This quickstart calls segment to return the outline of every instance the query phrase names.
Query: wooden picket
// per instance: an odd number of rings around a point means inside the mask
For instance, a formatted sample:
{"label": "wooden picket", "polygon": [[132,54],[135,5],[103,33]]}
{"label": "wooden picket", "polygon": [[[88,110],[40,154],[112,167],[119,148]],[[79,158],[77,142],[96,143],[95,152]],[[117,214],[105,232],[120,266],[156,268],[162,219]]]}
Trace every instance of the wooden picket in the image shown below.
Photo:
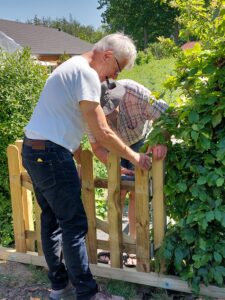
{"label": "wooden picket", "polygon": [[[119,279],[132,282],[140,283],[140,277],[143,284],[176,290],[180,291],[191,292],[186,283],[178,278],[154,273],[150,272],[150,222],[153,227],[153,237],[154,249],[157,250],[163,242],[166,226],[165,201],[164,203],[163,186],[164,167],[162,161],[153,161],[151,173],[135,168],[135,182],[120,181],[120,165],[119,158],[111,153],[108,158],[108,180],[93,177],[93,156],[90,151],[86,150],[81,153],[81,169],[82,197],[88,221],[87,248],[92,271],[94,275]],[[20,153],[21,149],[22,141],[16,141],[15,145],[9,145],[7,150],[13,218],[15,242],[15,250],[5,249],[0,247],[0,259],[5,259],[40,265],[45,265],[41,244],[40,231],[40,218],[41,210],[37,203],[34,199],[32,181],[26,171],[22,166]],[[135,191],[136,226],[137,236],[136,240],[122,231],[122,205],[120,197],[120,189],[125,189],[128,191]],[[95,200],[95,188],[103,188],[108,189],[108,218],[104,221],[96,217]],[[122,260],[122,252],[137,254],[137,264],[136,271],[130,273],[123,267]],[[218,297],[225,296],[225,289],[220,288],[213,286],[206,287],[202,286],[200,292],[204,295]],[[98,249],[110,251],[111,257],[111,263],[109,268],[97,263],[97,253]],[[101,230],[109,235],[109,241],[103,240],[97,238],[97,229]],[[150,211],[149,204],[151,199],[152,203],[152,213],[150,218]],[[161,272],[163,272],[163,260],[161,263]],[[152,195],[149,195],[150,191],[150,182],[151,184]],[[36,242],[36,250],[34,253],[34,246]]]}
{"label": "wooden picket", "polygon": [[[22,185],[22,194],[23,212],[25,229],[33,231],[34,229],[33,210],[33,203],[32,192],[24,187]],[[19,153],[18,157],[19,159],[19,167],[21,171],[25,171],[24,167],[22,165],[21,153],[22,147],[22,140],[17,140],[15,143],[16,147],[17,146]],[[26,246],[27,250],[32,251],[36,250],[35,249],[35,244],[33,240],[27,239],[26,240]]]}
{"label": "wooden picket", "polygon": [[88,217],[88,232],[86,240],[87,240],[87,249],[90,262],[96,264],[97,262],[97,242],[96,227],[95,192],[94,187],[93,168],[93,164],[92,153],[89,151],[82,151],[81,155],[82,173],[82,197],[86,213]]}
{"label": "wooden picket", "polygon": [[110,253],[111,265],[112,267],[121,268],[123,264],[122,259],[122,241],[123,243],[122,236],[122,205],[120,197],[120,175],[119,158],[114,155],[110,153],[108,156],[108,212],[109,234]]}
{"label": "wooden picket", "polygon": [[149,222],[150,224],[149,217],[149,185],[148,187],[149,179],[148,172],[137,168],[135,170],[135,208],[136,214],[136,246],[137,268],[138,271],[146,272],[150,272],[150,251]]}
{"label": "wooden picket", "polygon": [[21,170],[20,166],[19,149],[14,145],[10,145],[7,150],[8,159],[10,186],[12,204],[12,208],[14,227],[15,247],[18,252],[27,252],[26,243],[25,227],[24,216],[23,204],[22,197],[22,187],[20,178]]}

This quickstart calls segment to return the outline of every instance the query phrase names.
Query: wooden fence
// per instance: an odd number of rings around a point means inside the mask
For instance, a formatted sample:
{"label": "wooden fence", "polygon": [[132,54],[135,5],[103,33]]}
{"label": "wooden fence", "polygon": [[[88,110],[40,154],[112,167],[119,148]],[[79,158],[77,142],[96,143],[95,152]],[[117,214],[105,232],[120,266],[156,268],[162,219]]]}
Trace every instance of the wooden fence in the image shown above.
{"label": "wooden fence", "polygon": [[[86,150],[81,154],[82,178],[82,197],[88,220],[87,248],[90,262],[91,269],[94,275],[100,276],[133,282],[190,293],[191,291],[187,283],[174,276],[152,273],[150,269],[151,249],[157,249],[161,244],[163,240],[166,226],[166,218],[163,191],[163,180],[164,174],[162,161],[152,161],[152,169],[150,173],[137,168],[135,170],[135,182],[125,181],[121,181],[120,176],[120,167],[119,158],[112,154],[109,155],[108,162],[108,180],[94,178],[93,173],[93,156],[90,151]],[[15,249],[0,248],[0,258],[38,265],[46,266],[42,251],[40,233],[40,209],[36,201],[33,201],[33,189],[31,180],[21,163],[21,151],[22,141],[16,141],[14,145],[9,145],[7,150],[9,171],[15,244]],[[125,189],[131,191],[135,191],[136,225],[137,238],[135,240],[122,231],[122,205],[120,197],[120,189]],[[95,188],[104,188],[108,189],[108,213],[107,222],[96,217],[95,200]],[[122,258],[122,252],[131,253],[135,253],[137,258],[137,265],[136,270],[131,270],[123,267]],[[225,289],[212,286],[207,287],[201,286],[201,294],[225,299]],[[106,266],[97,263],[97,255],[98,249],[110,251],[111,264]],[[102,240],[97,237],[97,229],[109,234],[109,240]],[[153,245],[150,245],[150,220],[153,231]],[[151,201],[151,215],[149,206]]]}
{"label": "wooden fence", "polygon": [[[122,268],[122,252],[133,253],[137,254],[137,270],[146,272],[150,272],[150,249],[149,226],[150,221],[149,214],[149,172],[138,169],[135,170],[135,182],[127,181],[121,181],[120,176],[120,167],[119,158],[114,155],[110,154],[108,160],[108,180],[94,178],[93,173],[93,156],[90,151],[86,150],[81,153],[82,179],[82,197],[88,220],[87,246],[90,263],[97,264],[97,253],[98,249],[109,250],[111,254],[111,267]],[[31,180],[21,163],[21,151],[22,141],[17,141],[15,144],[8,147],[8,159],[13,218],[15,242],[15,247],[17,252],[35,251],[35,240],[38,254],[42,256],[42,251],[40,235],[40,209],[36,201],[33,201],[32,194],[33,189]],[[165,216],[163,196],[163,163],[154,161],[152,170],[153,178],[153,200],[154,228],[154,244],[159,247],[163,239],[165,228]],[[122,205],[120,197],[120,188],[135,192],[136,216],[136,220],[137,240],[133,239],[122,231]],[[95,200],[95,188],[104,188],[108,189],[108,213],[107,222],[96,217]],[[97,229],[101,230],[109,235],[109,241],[97,239]],[[154,175],[158,179],[154,181]]]}

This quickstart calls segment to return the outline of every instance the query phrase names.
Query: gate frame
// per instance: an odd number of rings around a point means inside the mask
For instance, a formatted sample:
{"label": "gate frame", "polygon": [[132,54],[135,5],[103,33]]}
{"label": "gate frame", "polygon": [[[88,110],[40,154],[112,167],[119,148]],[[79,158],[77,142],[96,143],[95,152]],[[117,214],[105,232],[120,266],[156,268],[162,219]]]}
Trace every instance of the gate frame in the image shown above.
{"label": "gate frame", "polygon": [[[88,150],[84,150],[81,155],[82,175],[82,197],[88,220],[89,230],[87,236],[87,249],[89,257],[91,272],[96,276],[115,279],[188,293],[192,292],[187,282],[182,280],[175,276],[171,276],[158,273],[150,272],[149,209],[149,172],[136,168],[135,171],[135,183],[127,181],[120,181],[120,169],[119,158],[110,153],[108,159],[108,180],[98,179],[93,178],[93,154]],[[20,152],[21,152],[22,141],[16,141],[14,145],[9,145],[7,149],[12,207],[15,242],[15,249],[0,247],[0,259],[30,264],[47,267],[42,251],[40,233],[40,215],[41,211],[36,201],[33,202],[31,194],[33,190],[31,179],[22,165]],[[163,241],[166,225],[166,219],[164,198],[163,191],[163,184],[164,170],[163,161],[153,161],[151,173],[152,183],[152,218],[154,242],[154,248],[158,249]],[[122,206],[120,196],[120,189],[135,190],[136,221],[137,239],[135,240],[129,236],[122,232]],[[104,188],[108,188],[109,215],[108,222],[96,218],[95,207],[95,188],[99,187]],[[200,285],[200,295],[204,295],[225,299],[225,288],[220,288],[212,285],[208,286]],[[136,270],[128,270],[122,266],[122,252],[136,253],[137,259],[137,266]],[[97,249],[109,250],[111,254],[111,266],[102,265],[97,263]],[[109,234],[109,241],[101,240],[97,240],[97,228]],[[34,244],[36,240],[37,246],[37,252],[34,252]],[[163,260],[161,264],[163,267]]]}

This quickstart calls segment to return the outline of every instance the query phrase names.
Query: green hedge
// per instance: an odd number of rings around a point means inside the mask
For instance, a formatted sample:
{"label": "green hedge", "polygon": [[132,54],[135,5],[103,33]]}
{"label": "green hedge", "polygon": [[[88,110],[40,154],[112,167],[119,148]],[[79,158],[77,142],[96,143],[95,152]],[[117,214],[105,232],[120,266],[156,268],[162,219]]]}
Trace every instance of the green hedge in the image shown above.
{"label": "green hedge", "polygon": [[9,188],[8,169],[6,151],[8,145],[17,139],[23,137],[23,129],[30,117],[47,77],[47,72],[46,68],[35,63],[35,62],[31,57],[29,49],[25,49],[21,52],[17,52],[12,55],[2,51],[0,53],[0,132],[1,139],[0,148],[0,233],[0,244],[6,246],[13,242],[11,205],[10,200]]}
{"label": "green hedge", "polygon": [[[185,27],[181,34],[189,32],[196,35],[201,42],[192,49],[179,54],[176,70],[176,75],[171,77],[167,83],[167,88],[180,89],[181,96],[175,107],[171,109],[156,122],[154,129],[150,134],[148,144],[152,145],[160,143],[166,143],[169,149],[166,161],[166,179],[165,192],[167,208],[167,213],[174,222],[168,226],[164,243],[158,254],[159,258],[164,257],[168,273],[179,275],[190,283],[194,291],[198,293],[200,283],[224,286],[225,278],[225,125],[225,54],[224,41],[225,29],[224,25],[225,19],[225,6],[214,7],[215,3],[207,10],[204,4],[197,1],[191,2],[188,8],[186,1],[179,1],[182,10],[181,19]],[[163,134],[166,130],[173,137],[173,141],[166,141]],[[188,18],[193,18],[196,16],[195,24]]]}

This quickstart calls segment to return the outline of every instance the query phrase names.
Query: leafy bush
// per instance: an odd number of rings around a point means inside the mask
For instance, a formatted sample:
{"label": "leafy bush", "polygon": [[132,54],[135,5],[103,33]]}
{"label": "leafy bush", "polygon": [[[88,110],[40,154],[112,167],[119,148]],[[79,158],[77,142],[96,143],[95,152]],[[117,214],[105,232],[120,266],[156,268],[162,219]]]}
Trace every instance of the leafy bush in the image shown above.
{"label": "leafy bush", "polygon": [[149,44],[148,47],[149,50],[156,59],[160,59],[164,58],[171,57],[173,53],[172,49],[170,49],[163,44],[158,42],[154,42],[156,43]]}
{"label": "leafy bush", "polygon": [[[199,283],[209,284],[224,285],[225,277],[225,182],[225,83],[225,61],[224,38],[225,7],[221,5],[215,5],[216,1],[207,9],[202,1],[191,1],[188,7],[186,1],[176,0],[182,12],[181,16],[182,24],[185,24],[184,31],[194,33],[201,41],[202,47],[198,44],[191,50],[180,53],[177,65],[177,75],[170,78],[167,83],[167,87],[178,88],[182,91],[182,95],[177,105],[161,117],[155,125],[155,129],[150,133],[148,144],[166,143],[169,149],[166,164],[167,170],[165,192],[168,214],[176,222],[168,227],[164,243],[157,255],[164,257],[168,272],[179,275],[190,283],[194,291],[199,292]],[[173,137],[172,141],[166,141],[163,134],[166,130]]]}
{"label": "leafy bush", "polygon": [[176,46],[174,42],[170,39],[168,38],[160,37],[158,38],[159,42],[152,43],[148,45],[148,46],[145,50],[141,51],[139,51],[137,55],[136,64],[139,65],[147,64],[152,60],[156,59],[159,60],[165,58],[167,58],[176,57],[177,55],[181,50],[182,49],[177,46]]}
{"label": "leafy bush", "polygon": [[141,65],[149,63],[153,58],[154,58],[152,53],[151,50],[147,48],[148,49],[146,49],[142,51],[138,51],[136,61],[135,61],[137,65]]}
{"label": "leafy bush", "polygon": [[16,139],[23,137],[23,128],[28,121],[30,117],[41,90],[47,77],[46,68],[34,63],[34,61],[31,57],[28,49],[26,49],[21,52],[17,52],[13,54],[9,54],[4,52],[0,52],[0,80],[1,84],[0,89],[0,134],[1,138],[0,151],[0,163],[1,167],[0,172],[0,243],[6,246],[13,241],[11,213],[10,192],[9,194],[8,168],[6,152],[7,147],[10,143],[14,143]]}

